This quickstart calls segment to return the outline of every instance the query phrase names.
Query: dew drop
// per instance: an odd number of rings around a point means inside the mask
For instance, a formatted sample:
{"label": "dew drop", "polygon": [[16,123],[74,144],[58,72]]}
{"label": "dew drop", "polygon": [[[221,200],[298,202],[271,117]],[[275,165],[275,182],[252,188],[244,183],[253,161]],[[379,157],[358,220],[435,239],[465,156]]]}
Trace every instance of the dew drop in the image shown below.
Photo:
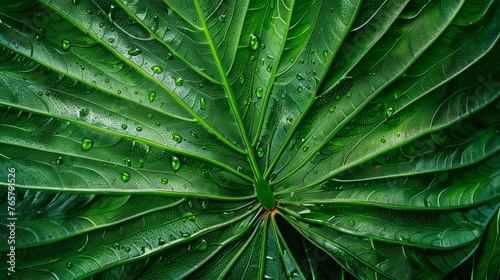
{"label": "dew drop", "polygon": [[136,131],[140,132],[141,130],[142,132],[142,127],[138,126],[137,128],[136,126]]}
{"label": "dew drop", "polygon": [[109,37],[108,42],[112,43],[116,40],[114,38],[110,38]]}
{"label": "dew drop", "polygon": [[206,201],[202,201],[201,206],[204,211],[207,207],[207,205]]}
{"label": "dew drop", "polygon": [[84,245],[78,249],[77,252],[80,253],[81,253],[85,250],[86,246]]}
{"label": "dew drop", "polygon": [[155,126],[157,126],[157,127],[161,126],[161,122],[157,121],[155,122]]}
{"label": "dew drop", "polygon": [[260,87],[258,87],[255,92],[256,96],[259,98],[261,98],[263,93],[263,89]]}
{"label": "dew drop", "polygon": [[149,101],[152,102],[155,100],[156,96],[156,92],[154,91],[152,91],[149,95]]}
{"label": "dew drop", "polygon": [[329,108],[329,112],[331,113],[335,111],[336,110],[336,106],[333,106]]}
{"label": "dew drop", "polygon": [[267,66],[266,71],[270,73],[273,67],[273,63],[271,63]]}
{"label": "dew drop", "polygon": [[118,243],[114,243],[113,248],[118,249],[119,249],[120,245]]}
{"label": "dew drop", "polygon": [[244,76],[242,76],[244,75],[240,76],[239,80],[240,84],[244,84],[245,80]]}
{"label": "dew drop", "polygon": [[182,237],[187,238],[191,236],[189,233],[182,233]]}
{"label": "dew drop", "polygon": [[173,133],[172,135],[172,139],[178,143],[181,143],[182,141],[182,137],[180,135]]}
{"label": "dew drop", "polygon": [[251,37],[250,42],[251,49],[255,51],[258,47],[259,43],[257,37],[255,35],[251,34],[250,37]]}
{"label": "dew drop", "polygon": [[297,79],[299,80],[303,80],[304,78],[304,76],[300,73],[299,72],[296,76]]}
{"label": "dew drop", "polygon": [[180,160],[179,158],[175,156],[171,156],[171,166],[174,171],[176,171],[180,168],[181,164]]}
{"label": "dew drop", "polygon": [[187,212],[183,214],[182,217],[185,218],[190,221],[196,221],[196,216],[194,216],[191,212]]}
{"label": "dew drop", "polygon": [[205,251],[208,247],[207,241],[205,239],[201,240],[201,241],[197,247],[196,250],[201,251]]}
{"label": "dew drop", "polygon": [[75,5],[75,6],[79,4],[81,0],[73,0],[72,3],[73,1],[73,5]]}
{"label": "dew drop", "polygon": [[128,126],[126,124],[122,124],[121,127],[123,130],[126,130]]}
{"label": "dew drop", "polygon": [[179,77],[174,77],[174,81],[176,86],[182,86],[183,84],[183,78]]}
{"label": "dew drop", "polygon": [[107,77],[105,80],[106,83],[109,83],[110,81],[109,77],[108,79]]}
{"label": "dew drop", "polygon": [[309,145],[305,145],[303,148],[303,151],[306,152],[308,151],[309,147]]}
{"label": "dew drop", "polygon": [[126,251],[124,252],[130,252],[130,248],[128,247],[127,246],[124,250]]}
{"label": "dew drop", "polygon": [[188,203],[189,208],[193,208],[193,204],[192,200],[189,200]]}
{"label": "dew drop", "polygon": [[258,148],[257,152],[257,156],[260,158],[262,158],[264,155],[264,150],[262,148]]}
{"label": "dew drop", "polygon": [[244,99],[242,103],[245,107],[246,106],[249,104],[248,100]]}
{"label": "dew drop", "polygon": [[200,102],[200,108],[201,110],[205,110],[206,108],[206,101],[204,97],[201,97]]}
{"label": "dew drop", "polygon": [[128,53],[131,56],[136,56],[142,53],[142,50],[138,48],[134,48],[136,49],[129,50]]}
{"label": "dew drop", "polygon": [[173,54],[171,53],[167,53],[166,58],[164,59],[169,60],[173,60]]}
{"label": "dew drop", "polygon": [[129,167],[131,166],[131,160],[129,159],[124,159],[124,164]]}
{"label": "dew drop", "polygon": [[65,51],[69,50],[69,49],[71,46],[71,42],[69,40],[65,39],[63,40],[62,41],[62,49]]}
{"label": "dew drop", "polygon": [[298,93],[302,92],[303,89],[302,86],[298,86],[300,87],[297,87],[297,92],[300,92]]}
{"label": "dew drop", "polygon": [[162,73],[163,70],[162,67],[158,66],[153,66],[152,68],[151,66],[151,71],[152,69],[153,73],[158,74]]}
{"label": "dew drop", "polygon": [[58,165],[62,165],[63,163],[63,159],[60,155],[56,160],[56,164]]}
{"label": "dew drop", "polygon": [[195,17],[193,17],[193,21],[197,21],[197,18]]}
{"label": "dew drop", "polygon": [[166,178],[162,178],[161,181],[162,184],[164,185],[168,184],[168,179]]}
{"label": "dew drop", "polygon": [[191,131],[190,133],[191,137],[196,138],[198,138],[198,135],[196,131]]}
{"label": "dew drop", "polygon": [[154,118],[152,117],[154,116],[150,113],[148,113],[147,117],[150,119]]}
{"label": "dew drop", "polygon": [[324,57],[327,58],[329,54],[329,50],[327,49],[326,48],[323,52]]}
{"label": "dew drop", "polygon": [[218,17],[220,22],[225,22],[226,19],[226,15],[221,15]]}
{"label": "dew drop", "polygon": [[66,265],[70,270],[73,266],[74,265],[70,262],[67,262]]}
{"label": "dew drop", "polygon": [[386,139],[383,138],[379,141],[382,143],[386,143]]}
{"label": "dew drop", "polygon": [[286,118],[286,122],[290,125],[292,125],[293,121],[293,117],[289,116]]}
{"label": "dew drop", "polygon": [[348,225],[350,226],[354,226],[355,225],[355,221],[351,219],[351,220],[348,221]]}
{"label": "dew drop", "polygon": [[346,95],[349,99],[352,95],[352,92],[349,91],[349,93],[348,91]]}
{"label": "dew drop", "polygon": [[93,146],[93,144],[94,144],[92,139],[86,137],[82,139],[81,144],[81,149],[85,151],[86,151],[90,150]]}
{"label": "dew drop", "polygon": [[393,115],[394,111],[395,110],[391,107],[389,107],[386,111],[386,116],[389,117]]}
{"label": "dew drop", "polygon": [[164,239],[160,237],[158,241],[158,246],[160,246],[166,244],[165,240]]}
{"label": "dew drop", "polygon": [[130,179],[130,173],[126,172],[127,171],[122,171],[121,174],[121,178],[124,182],[128,182]]}

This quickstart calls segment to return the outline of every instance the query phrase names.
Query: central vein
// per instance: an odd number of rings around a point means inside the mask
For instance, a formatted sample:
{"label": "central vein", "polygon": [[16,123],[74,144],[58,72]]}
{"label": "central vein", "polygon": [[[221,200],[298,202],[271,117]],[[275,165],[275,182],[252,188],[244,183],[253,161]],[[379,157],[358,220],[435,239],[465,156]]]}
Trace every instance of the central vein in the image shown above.
{"label": "central vein", "polygon": [[248,157],[256,180],[253,182],[259,201],[264,208],[270,210],[274,208],[275,204],[275,199],[269,183],[263,176],[257,163],[255,155],[248,137],[246,131],[238,106],[226,73],[219,57],[211,36],[209,32],[207,24],[200,5],[199,0],[194,0],[198,15],[203,26],[203,29],[209,45],[222,80],[222,83],[227,96],[236,121],[247,152]]}

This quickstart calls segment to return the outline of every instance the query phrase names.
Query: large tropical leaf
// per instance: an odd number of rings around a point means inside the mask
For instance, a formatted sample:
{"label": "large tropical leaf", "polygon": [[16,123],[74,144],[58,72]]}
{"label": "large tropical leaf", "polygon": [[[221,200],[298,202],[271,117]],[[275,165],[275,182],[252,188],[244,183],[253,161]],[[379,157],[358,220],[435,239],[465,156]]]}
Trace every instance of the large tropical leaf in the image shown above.
{"label": "large tropical leaf", "polygon": [[412,279],[441,279],[446,277],[499,278],[500,144],[500,101],[499,62],[500,7],[497,0],[428,0],[386,1],[286,0],[203,0],[183,1],[163,0],[25,1],[0,0],[0,227],[0,277],[12,279]]}

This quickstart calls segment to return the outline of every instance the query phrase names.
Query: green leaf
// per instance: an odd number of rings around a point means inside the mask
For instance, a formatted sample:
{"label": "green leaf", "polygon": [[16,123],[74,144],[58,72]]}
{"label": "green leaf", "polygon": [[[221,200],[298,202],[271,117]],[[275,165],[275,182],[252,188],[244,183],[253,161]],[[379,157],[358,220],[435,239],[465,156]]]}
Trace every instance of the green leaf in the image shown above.
{"label": "green leaf", "polygon": [[499,62],[500,7],[497,0],[370,0],[362,1],[292,0],[142,1],[121,0],[71,1],[55,0],[17,1],[5,0],[0,6],[0,228],[0,279],[445,279],[449,277],[498,278],[498,223],[500,203],[500,103]]}

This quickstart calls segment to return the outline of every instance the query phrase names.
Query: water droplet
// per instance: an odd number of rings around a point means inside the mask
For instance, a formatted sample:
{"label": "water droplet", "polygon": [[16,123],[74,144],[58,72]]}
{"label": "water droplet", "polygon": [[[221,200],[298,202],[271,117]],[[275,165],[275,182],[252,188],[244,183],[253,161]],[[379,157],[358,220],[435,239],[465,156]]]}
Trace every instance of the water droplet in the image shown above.
{"label": "water droplet", "polygon": [[131,56],[136,56],[142,53],[142,50],[138,48],[134,48],[136,49],[129,50],[128,53]]}
{"label": "water droplet", "polygon": [[164,59],[169,60],[173,60],[173,54],[171,53],[167,53],[166,58]]}
{"label": "water droplet", "polygon": [[207,205],[206,201],[202,201],[201,206],[204,211],[207,207]]}
{"label": "water droplet", "polygon": [[270,73],[273,67],[273,63],[271,63],[267,66],[266,71]]}
{"label": "water droplet", "polygon": [[302,86],[298,86],[300,87],[297,87],[297,92],[300,92],[298,93],[302,92],[302,88],[303,90]]}
{"label": "water droplet", "polygon": [[193,21],[197,21],[197,18],[195,17],[193,17]]}
{"label": "water droplet", "polygon": [[142,132],[142,127],[138,126],[137,128],[136,126],[136,131],[140,132],[141,130]]}
{"label": "water droplet", "polygon": [[126,130],[128,126],[126,124],[122,124],[121,127],[123,130]]}
{"label": "water droplet", "polygon": [[220,15],[219,18],[220,23],[221,22],[225,22],[226,18],[226,15]]}
{"label": "water droplet", "polygon": [[156,96],[156,92],[152,91],[149,95],[149,101],[152,102],[155,100]]}
{"label": "water droplet", "polygon": [[264,150],[262,148],[258,148],[257,152],[257,156],[260,158],[262,158],[264,155]]}
{"label": "water droplet", "polygon": [[93,146],[93,144],[94,144],[92,139],[86,137],[82,139],[81,145],[81,149],[85,151],[86,151],[90,150]]}
{"label": "water droplet", "polygon": [[250,37],[251,37],[250,42],[251,49],[255,51],[258,47],[259,43],[257,37],[255,35],[251,34]]}
{"label": "water droplet", "polygon": [[329,54],[329,50],[327,49],[326,48],[323,52],[324,57],[327,58]]}
{"label": "water droplet", "polygon": [[303,148],[303,151],[306,152],[308,151],[309,147],[309,145],[305,145]]}
{"label": "water droplet", "polygon": [[386,139],[383,138],[379,141],[382,143],[386,143]]}
{"label": "water droplet", "polygon": [[108,42],[112,43],[116,40],[114,38],[110,38],[109,37]]}
{"label": "water droplet", "polygon": [[182,233],[182,237],[187,238],[191,236],[189,233]]}
{"label": "water droplet", "polygon": [[254,61],[256,57],[253,55],[250,56],[250,61]]}
{"label": "water droplet", "polygon": [[180,135],[173,133],[172,135],[172,139],[178,143],[181,143],[182,141],[182,137]]}
{"label": "water droplet", "polygon": [[83,246],[78,249],[77,252],[80,253],[84,251],[86,247],[84,244]]}
{"label": "water droplet", "polygon": [[58,165],[62,165],[63,163],[63,159],[60,155],[56,160],[56,164]]}
{"label": "water droplet", "polygon": [[191,137],[196,138],[198,138],[198,135],[196,131],[191,131],[190,133]]}
{"label": "water droplet", "polygon": [[244,99],[242,103],[245,107],[246,106],[249,104],[248,100]]}
{"label": "water droplet", "polygon": [[331,112],[331,113],[335,111],[336,110],[336,106],[333,106],[329,108],[329,112]]}
{"label": "water droplet", "polygon": [[74,265],[70,262],[67,262],[66,265],[70,270],[73,266]]}
{"label": "water droplet", "polygon": [[303,80],[304,78],[304,76],[300,73],[299,72],[296,76],[297,79],[299,80]]}
{"label": "water droplet", "polygon": [[292,125],[293,121],[293,117],[289,116],[286,118],[286,122],[291,125]]}
{"label": "water droplet", "polygon": [[164,239],[160,237],[158,240],[158,246],[160,246],[166,244],[166,243]]}
{"label": "water droplet", "polygon": [[161,122],[157,121],[155,122],[155,126],[157,126],[157,127],[161,126]]}
{"label": "water droplet", "polygon": [[204,97],[201,97],[200,102],[200,108],[201,110],[205,110],[206,108],[206,101]]}
{"label": "water droplet", "polygon": [[151,71],[152,69],[153,73],[158,74],[162,73],[163,70],[162,67],[158,66],[153,66],[152,68],[151,66]]}
{"label": "water droplet", "polygon": [[128,247],[127,246],[124,250],[126,251],[124,252],[130,252],[130,248]]}
{"label": "water droplet", "polygon": [[181,162],[179,158],[175,156],[171,156],[171,166],[174,171],[176,171],[180,168],[181,164]]}
{"label": "water droplet", "polygon": [[62,41],[62,49],[65,51],[69,50],[69,49],[71,46],[71,42],[69,40],[65,39],[63,40]]}
{"label": "water droplet", "polygon": [[355,221],[351,219],[351,220],[348,221],[348,225],[350,226],[354,226],[355,225]]}
{"label": "water droplet", "polygon": [[165,185],[168,183],[168,179],[166,178],[162,178],[161,181],[162,184]]}
{"label": "water droplet", "polygon": [[41,40],[45,39],[46,35],[46,33],[45,29],[41,28],[37,30],[37,36],[36,34],[35,38],[37,41],[41,41]]}
{"label": "water droplet", "polygon": [[105,78],[105,82],[108,83],[110,82],[110,79],[109,78]]}
{"label": "water droplet", "polygon": [[346,95],[349,99],[352,95],[352,92],[349,91],[349,93],[348,91]]}
{"label": "water droplet", "polygon": [[189,200],[188,203],[189,208],[193,208],[193,204],[192,200]]}
{"label": "water droplet", "polygon": [[113,248],[115,249],[119,249],[120,245],[118,243],[114,243]]}
{"label": "water droplet", "polygon": [[183,78],[179,77],[173,77],[175,82],[175,85],[178,86],[182,86],[183,84]]}
{"label": "water droplet", "polygon": [[391,107],[389,107],[386,111],[386,116],[389,117],[393,115],[394,111],[395,110]]}
{"label": "water droplet", "polygon": [[261,98],[263,93],[263,89],[260,87],[258,87],[255,92],[256,96],[259,98]]}
{"label": "water droplet", "polygon": [[245,79],[243,75],[239,77],[241,78],[239,80],[240,84],[243,84],[245,81]]}
{"label": "water droplet", "polygon": [[147,117],[149,118],[147,119],[152,119],[153,117],[154,116],[150,113],[148,113]]}
{"label": "water droplet", "polygon": [[73,0],[72,3],[73,1],[73,5],[75,5],[75,6],[79,4],[81,0]]}
{"label": "water droplet", "polygon": [[131,160],[129,159],[124,159],[124,164],[129,167],[131,166]]}
{"label": "water droplet", "polygon": [[130,179],[130,173],[126,172],[127,171],[122,171],[121,174],[121,178],[124,182],[128,182]]}
{"label": "water droplet", "polygon": [[196,221],[196,216],[194,216],[191,212],[187,212],[183,214],[182,217],[185,218],[190,221]]}
{"label": "water droplet", "polygon": [[313,54],[314,52],[314,50],[312,48],[309,52],[309,54]]}
{"label": "water droplet", "polygon": [[201,251],[205,251],[208,247],[207,241],[203,239],[202,239],[196,249],[196,250]]}

